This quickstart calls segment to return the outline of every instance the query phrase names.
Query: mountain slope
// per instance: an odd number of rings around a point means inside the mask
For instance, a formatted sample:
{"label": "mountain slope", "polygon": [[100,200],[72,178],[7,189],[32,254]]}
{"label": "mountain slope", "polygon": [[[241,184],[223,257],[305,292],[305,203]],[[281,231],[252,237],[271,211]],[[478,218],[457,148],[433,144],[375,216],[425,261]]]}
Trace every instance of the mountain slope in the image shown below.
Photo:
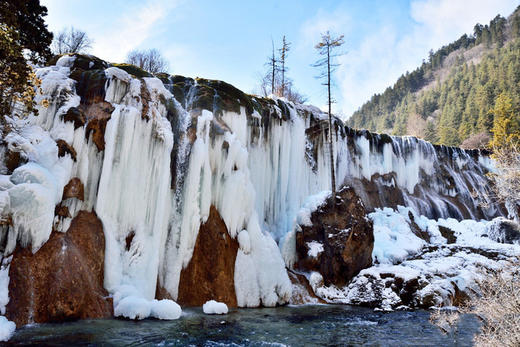
{"label": "mountain slope", "polygon": [[456,41],[430,54],[429,59],[413,72],[402,75],[393,86],[388,88],[381,94],[376,94],[357,111],[351,117],[346,123],[351,127],[368,129],[372,131],[391,133],[397,135],[414,135],[435,143],[456,146],[463,144],[470,147],[486,143],[494,124],[494,114],[493,110],[496,101],[500,95],[514,106],[520,102],[520,7],[507,19],[497,15],[487,26],[476,24],[473,36],[463,35]]}

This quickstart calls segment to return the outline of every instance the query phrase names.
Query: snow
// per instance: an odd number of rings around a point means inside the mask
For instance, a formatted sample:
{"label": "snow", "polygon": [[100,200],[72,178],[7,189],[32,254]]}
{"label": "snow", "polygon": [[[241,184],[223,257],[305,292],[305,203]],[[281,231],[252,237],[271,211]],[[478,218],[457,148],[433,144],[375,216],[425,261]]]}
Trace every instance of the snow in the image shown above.
{"label": "snow", "polygon": [[181,315],[182,311],[179,305],[173,301],[164,299],[163,300],[149,299],[144,298],[135,287],[128,285],[124,285],[117,288],[113,297],[114,303],[114,315],[117,317],[123,317],[134,320],[141,320],[150,317],[166,320],[178,319]]}
{"label": "snow", "polygon": [[312,226],[311,216],[312,212],[316,211],[320,206],[324,204],[326,200],[330,195],[332,191],[323,191],[313,195],[309,196],[305,201],[303,205],[298,212],[297,217],[297,224],[304,226]]}
{"label": "snow", "polygon": [[238,234],[237,238],[239,245],[240,248],[245,254],[249,254],[251,250],[251,242],[249,236],[249,232],[248,234],[247,230],[243,230]]}
{"label": "snow", "polygon": [[228,313],[228,308],[226,304],[224,303],[218,302],[214,300],[210,300],[203,304],[203,312],[206,314],[217,314],[219,315]]}
{"label": "snow", "polygon": [[6,317],[2,316],[0,316],[0,341],[8,341],[12,335],[13,335],[16,328],[16,326],[14,322],[9,321]]}
{"label": "snow", "polygon": [[324,247],[323,249],[323,244],[315,241],[311,241],[313,242],[307,242],[306,244],[309,250],[308,251],[308,256],[316,258],[322,251],[323,253]]}
{"label": "snow", "polygon": [[4,317],[6,310],[6,306],[9,301],[8,289],[9,281],[9,269],[12,256],[3,259],[0,269],[0,312],[3,316],[0,316],[0,341],[8,341],[10,337],[14,334],[16,327],[15,323],[8,320]]}
{"label": "snow", "polygon": [[369,218],[374,222],[374,249],[372,255],[374,263],[389,264],[395,264],[402,261],[411,255],[418,253],[425,244],[423,240],[413,234],[410,229],[409,225],[407,221],[408,216],[399,213],[395,213],[392,209],[388,208],[381,209],[376,209],[376,212],[369,214]]}
{"label": "snow", "polygon": [[[374,223],[374,235],[375,239],[373,252],[374,266],[363,270],[345,287],[325,286],[310,275],[310,282],[317,294],[328,302],[352,304],[373,304],[375,301],[380,309],[391,310],[404,305],[398,291],[393,290],[397,279],[403,283],[416,283],[411,286],[419,286],[417,291],[413,293],[412,303],[419,306],[424,305],[444,306],[451,305],[451,299],[457,290],[465,291],[469,296],[478,291],[477,282],[480,278],[482,269],[486,269],[496,271],[510,264],[520,257],[520,245],[501,244],[488,238],[489,231],[502,217],[489,221],[484,221],[445,219],[433,220],[417,215],[409,209],[401,206],[396,211],[389,208],[379,209],[368,215]],[[413,215],[416,223],[422,230],[430,235],[430,244],[414,235],[410,227],[409,212]],[[439,233],[439,226],[447,227],[453,231],[457,242],[450,245]]]}

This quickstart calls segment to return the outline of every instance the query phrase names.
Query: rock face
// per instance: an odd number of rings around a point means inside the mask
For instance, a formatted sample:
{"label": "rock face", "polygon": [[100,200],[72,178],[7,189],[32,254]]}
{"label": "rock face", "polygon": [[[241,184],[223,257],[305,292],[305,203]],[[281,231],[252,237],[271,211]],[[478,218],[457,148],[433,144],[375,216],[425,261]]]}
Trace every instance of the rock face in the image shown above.
{"label": "rock face", "polygon": [[288,270],[288,274],[290,279],[293,286],[291,299],[289,303],[292,305],[314,304],[321,303],[326,303],[323,299],[319,298],[314,292],[306,277],[303,275],[290,270]]}
{"label": "rock face", "polygon": [[334,209],[331,197],[327,202],[312,213],[311,218],[312,226],[300,225],[301,231],[296,233],[296,251],[299,259],[296,268],[305,271],[318,271],[322,276],[326,285],[333,284],[339,286],[343,286],[351,279],[362,270],[372,265],[372,253],[374,242],[373,227],[372,223],[366,216],[366,211],[364,205],[353,189],[349,187],[345,187],[337,193],[336,204]]}
{"label": "rock face", "polygon": [[188,266],[181,271],[178,297],[177,302],[182,305],[189,306],[202,306],[207,300],[215,300],[224,303],[230,307],[237,307],[237,302],[234,284],[234,280],[235,260],[239,246],[237,241],[229,236],[225,223],[214,206],[212,206],[208,220],[200,227],[192,258]]}
{"label": "rock face", "polygon": [[489,229],[489,238],[497,242],[511,244],[517,243],[520,244],[520,225],[510,220],[503,218],[499,218],[501,219],[496,219]]}
{"label": "rock face", "polygon": [[14,321],[18,327],[30,323],[58,322],[79,319],[110,317],[112,313],[112,301],[106,298],[108,294],[103,286],[104,257],[105,243],[102,224],[95,214],[81,211],[73,221],[67,233],[53,232],[49,240],[34,254],[27,248],[23,249],[17,248],[14,253],[9,272],[10,279],[9,286],[9,292],[10,300],[6,309],[6,315],[8,319]]}

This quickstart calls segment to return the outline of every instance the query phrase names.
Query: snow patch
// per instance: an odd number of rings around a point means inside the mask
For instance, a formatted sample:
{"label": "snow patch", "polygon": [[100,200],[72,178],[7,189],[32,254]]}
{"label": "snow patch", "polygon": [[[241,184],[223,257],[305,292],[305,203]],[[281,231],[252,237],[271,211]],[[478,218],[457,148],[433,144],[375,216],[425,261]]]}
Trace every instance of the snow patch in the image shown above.
{"label": "snow patch", "polygon": [[210,300],[203,304],[203,312],[206,314],[217,314],[219,315],[228,313],[228,308],[226,304],[221,302],[218,302],[214,300]]}
{"label": "snow patch", "polygon": [[323,252],[324,248],[323,249],[323,244],[315,241],[311,241],[313,242],[307,242],[306,244],[308,248],[308,256],[315,258],[321,253]]}

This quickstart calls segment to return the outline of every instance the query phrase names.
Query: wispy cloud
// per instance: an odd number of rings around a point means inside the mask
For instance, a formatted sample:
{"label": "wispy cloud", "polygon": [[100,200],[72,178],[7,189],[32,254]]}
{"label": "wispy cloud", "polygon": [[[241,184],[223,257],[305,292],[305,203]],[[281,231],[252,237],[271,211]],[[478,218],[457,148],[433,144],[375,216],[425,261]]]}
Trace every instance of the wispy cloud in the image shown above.
{"label": "wispy cloud", "polygon": [[49,13],[47,20],[50,30],[58,31],[65,27],[73,26],[86,32],[93,41],[92,47],[89,52],[110,61],[123,61],[129,51],[138,47],[144,43],[160,30],[160,24],[170,17],[170,13],[185,1],[183,0],[154,0],[140,1],[112,0],[106,3],[102,0],[83,2],[67,0],[42,0],[43,4],[48,7]]}
{"label": "wispy cloud", "polygon": [[487,23],[498,13],[505,16],[509,15],[520,2],[516,0],[475,0],[470,3],[460,0],[415,0],[410,3],[410,16],[414,21],[406,34],[399,33],[399,24],[394,21],[382,19],[381,25],[364,34],[359,46],[351,48],[348,54],[341,58],[342,65],[337,74],[337,78],[342,98],[341,108],[347,116],[357,109],[375,93],[383,92],[385,88],[393,84],[402,73],[413,70],[420,65],[422,59],[426,58],[430,49],[436,49],[456,39],[464,33],[471,33],[476,22]]}
{"label": "wispy cloud", "polygon": [[108,30],[98,34],[94,39],[94,44],[92,50],[93,54],[117,61],[122,61],[128,52],[137,47],[150,37],[156,28],[157,24],[167,16],[170,11],[179,5],[180,1],[162,0],[155,0],[146,2],[138,6],[131,7],[125,11],[117,18],[115,18],[114,23],[109,26]]}

